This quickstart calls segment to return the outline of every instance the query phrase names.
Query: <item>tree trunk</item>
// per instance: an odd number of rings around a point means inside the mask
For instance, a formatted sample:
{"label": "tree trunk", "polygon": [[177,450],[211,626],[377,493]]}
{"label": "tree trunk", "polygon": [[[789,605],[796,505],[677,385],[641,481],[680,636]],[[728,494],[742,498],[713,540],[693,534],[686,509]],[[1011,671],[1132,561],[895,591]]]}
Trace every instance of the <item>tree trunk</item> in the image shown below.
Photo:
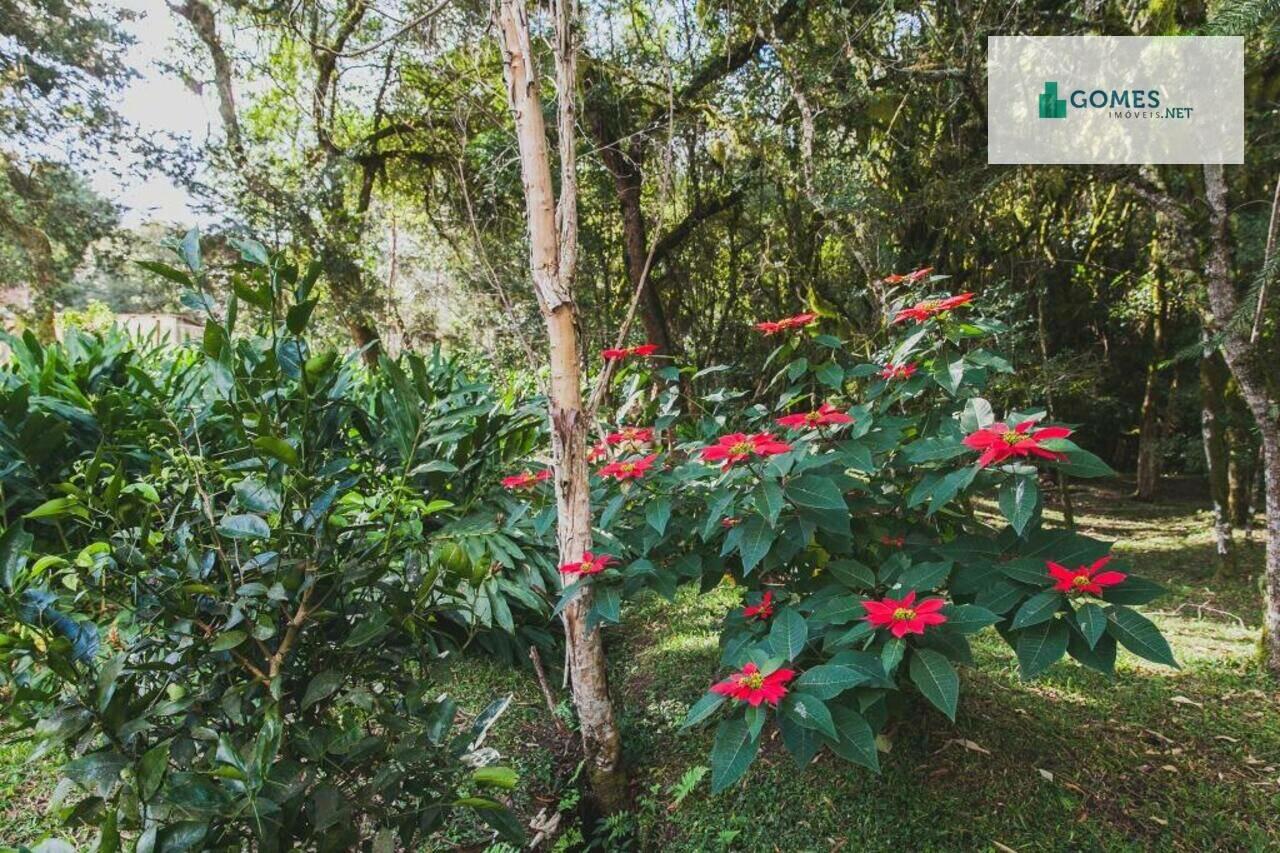
{"label": "tree trunk", "polygon": [[[549,399],[555,479],[559,555],[562,563],[578,562],[591,545],[591,514],[586,457],[587,418],[582,405],[577,309],[572,296],[577,254],[576,172],[574,131],[575,49],[572,30],[576,9],[573,0],[556,0],[556,48],[561,166],[561,198],[557,209],[524,0],[502,0],[497,10],[497,29],[501,44],[508,97],[516,128],[528,222],[532,279],[549,337],[551,368]],[[562,611],[573,691],[593,793],[602,810],[611,814],[627,807],[627,782],[621,759],[621,740],[608,687],[601,630],[586,625],[593,598],[589,583]]]}
{"label": "tree trunk", "polygon": [[1235,564],[1232,548],[1232,528],[1229,509],[1228,453],[1226,439],[1226,409],[1225,394],[1230,372],[1215,350],[1206,349],[1200,365],[1201,415],[1201,432],[1214,521],[1215,549],[1218,562],[1218,575],[1223,576],[1234,572]]}
{"label": "tree trunk", "polygon": [[1244,532],[1246,537],[1250,537],[1254,510],[1260,448],[1253,430],[1253,417],[1240,395],[1238,387],[1233,384],[1228,387],[1226,402],[1227,406],[1227,436],[1229,452],[1228,471],[1230,520],[1234,528]]}
{"label": "tree trunk", "polygon": [[1280,427],[1271,411],[1274,401],[1270,399],[1263,372],[1249,339],[1230,323],[1238,308],[1238,298],[1232,281],[1229,242],[1227,188],[1222,165],[1207,164],[1203,167],[1206,199],[1209,209],[1210,239],[1205,269],[1214,332],[1222,333],[1225,359],[1258,426],[1261,438],[1265,490],[1266,546],[1264,589],[1264,648],[1266,665],[1273,675],[1280,676]]}
{"label": "tree trunk", "polygon": [[1143,501],[1155,501],[1158,495],[1162,464],[1161,444],[1163,436],[1161,427],[1160,406],[1162,394],[1159,364],[1164,359],[1165,341],[1165,316],[1167,309],[1167,301],[1162,281],[1157,273],[1153,282],[1152,352],[1147,371],[1146,383],[1141,413],[1137,467],[1137,485],[1135,497]]}

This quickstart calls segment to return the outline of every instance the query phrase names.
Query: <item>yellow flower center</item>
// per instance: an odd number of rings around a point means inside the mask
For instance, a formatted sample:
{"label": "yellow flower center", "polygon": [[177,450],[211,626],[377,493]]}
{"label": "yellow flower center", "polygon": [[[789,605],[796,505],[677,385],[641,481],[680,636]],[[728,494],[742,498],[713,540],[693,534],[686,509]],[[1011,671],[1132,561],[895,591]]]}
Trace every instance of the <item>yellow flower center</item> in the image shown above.
{"label": "yellow flower center", "polygon": [[934,311],[940,307],[941,302],[937,300],[924,300],[917,305],[917,309],[925,311]]}
{"label": "yellow flower center", "polygon": [[898,608],[893,613],[893,619],[896,621],[908,621],[913,619],[916,617],[916,613],[914,609],[906,608]]}
{"label": "yellow flower center", "polygon": [[762,687],[764,679],[764,675],[758,672],[746,676],[741,680],[741,684],[752,689],[759,689]]}
{"label": "yellow flower center", "polygon": [[620,466],[620,471],[623,473],[632,473],[635,469],[635,463],[628,462],[624,463]]}
{"label": "yellow flower center", "polygon": [[739,442],[730,448],[731,452],[736,455],[748,455],[753,451],[754,445],[750,442]]}
{"label": "yellow flower center", "polygon": [[1072,585],[1078,588],[1086,586],[1091,581],[1086,575],[1078,575],[1072,579]]}
{"label": "yellow flower center", "polygon": [[819,422],[822,416],[819,412],[815,411],[806,414],[806,421],[811,424],[815,424]]}
{"label": "yellow flower center", "polygon": [[1019,444],[1030,437],[1025,434],[1011,430],[1004,432],[1002,439],[1008,445],[1013,446]]}

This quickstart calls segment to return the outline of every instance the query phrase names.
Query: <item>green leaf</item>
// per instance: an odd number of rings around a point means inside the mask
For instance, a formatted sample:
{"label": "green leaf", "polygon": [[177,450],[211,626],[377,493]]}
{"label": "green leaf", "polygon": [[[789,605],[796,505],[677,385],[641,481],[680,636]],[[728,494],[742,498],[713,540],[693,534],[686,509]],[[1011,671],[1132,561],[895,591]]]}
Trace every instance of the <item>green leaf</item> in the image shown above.
{"label": "green leaf", "polygon": [[218,526],[218,532],[223,536],[235,539],[244,539],[267,538],[271,536],[271,528],[264,519],[259,516],[251,514],[237,514],[226,516]]}
{"label": "green leaf", "polygon": [[279,493],[260,480],[253,478],[247,478],[234,484],[232,488],[240,505],[251,512],[273,513],[279,512],[282,506],[282,500]]}
{"label": "green leaf", "polygon": [[1123,606],[1110,606],[1107,611],[1109,617],[1108,632],[1129,651],[1147,660],[1177,668],[1177,664],[1167,642],[1153,623],[1137,612]]}
{"label": "green leaf", "polygon": [[286,317],[286,325],[289,331],[296,335],[301,335],[305,330],[314,309],[318,303],[318,300],[308,300],[294,305],[289,308]]}
{"label": "green leaf", "polygon": [[75,497],[66,496],[47,500],[22,516],[25,519],[35,520],[40,519],[51,519],[73,514],[80,515],[87,515],[87,511],[81,506]]}
{"label": "green leaf", "polygon": [[777,614],[773,621],[769,635],[769,642],[774,654],[785,656],[789,660],[794,660],[803,650],[807,642],[808,628],[804,617],[792,608],[786,608]]}
{"label": "green leaf", "polygon": [[11,524],[0,537],[0,589],[11,590],[19,579],[28,562],[27,552],[32,548],[34,541],[33,535],[25,531],[21,524]]}
{"label": "green leaf", "polygon": [[951,663],[942,653],[929,649],[921,648],[914,651],[909,666],[909,673],[912,681],[926,698],[954,722],[958,703],[959,691],[959,677]]}
{"label": "green leaf", "polygon": [[794,688],[816,696],[821,699],[831,699],[848,689],[864,683],[868,680],[866,674],[850,667],[828,664],[814,667],[801,674],[794,683]]}
{"label": "green leaf", "polygon": [[1027,680],[1035,678],[1060,658],[1066,651],[1070,632],[1065,623],[1057,618],[1033,626],[1023,631],[1018,635],[1015,648],[1019,662],[1021,677]]}
{"label": "green leaf", "polygon": [[905,654],[905,642],[899,638],[892,638],[886,641],[881,651],[881,662],[884,672],[889,674],[893,673]]}
{"label": "green leaf", "polygon": [[1033,517],[1039,497],[1038,487],[1033,476],[1021,476],[1001,486],[998,499],[1001,512],[1020,537]]}
{"label": "green leaf", "polygon": [[264,435],[256,438],[252,441],[253,446],[270,456],[291,466],[297,466],[299,458],[295,449],[289,443],[282,439],[274,436]]}
{"label": "green leaf", "polygon": [[158,792],[168,765],[171,742],[167,740],[144,753],[140,763],[138,774],[140,794],[144,801],[150,800]]}
{"label": "green leaf", "polygon": [[802,727],[814,730],[835,740],[839,737],[829,710],[823,701],[816,696],[801,692],[791,692],[783,699],[779,706],[779,713]]}
{"label": "green leaf", "polygon": [[1103,589],[1102,599],[1111,604],[1134,605],[1146,604],[1160,597],[1166,593],[1165,588],[1154,582],[1130,574],[1123,582],[1116,586]]}
{"label": "green leaf", "polygon": [[1054,590],[1046,590],[1032,596],[1024,602],[1015,615],[1010,627],[1015,630],[1028,627],[1053,618],[1063,602],[1063,596]]}
{"label": "green leaf", "polygon": [[127,758],[113,750],[105,750],[85,755],[70,762],[62,767],[62,775],[71,780],[85,790],[100,797],[107,797],[114,787],[122,771],[129,763]]}
{"label": "green leaf", "polygon": [[211,645],[210,650],[214,652],[226,651],[235,648],[245,641],[247,634],[244,630],[233,630],[221,633]]}
{"label": "green leaf", "polygon": [[752,514],[739,526],[741,531],[738,541],[738,550],[742,560],[744,574],[749,574],[767,554],[773,543],[776,533],[761,516]]}
{"label": "green leaf", "polygon": [[672,512],[671,498],[665,495],[648,502],[645,508],[645,515],[648,525],[660,535],[664,534]]}
{"label": "green leaf", "polygon": [[897,581],[903,591],[913,590],[918,591],[926,591],[936,589],[946,582],[953,564],[949,561],[937,562],[916,563],[901,574]]}
{"label": "green leaf", "polygon": [[712,780],[711,785],[712,794],[718,794],[739,780],[755,758],[759,744],[758,739],[751,739],[746,721],[740,718],[730,718],[722,721],[717,728],[711,755]]}
{"label": "green leaf", "polygon": [[472,780],[481,786],[496,787],[510,790],[515,788],[519,779],[518,773],[513,768],[497,765],[488,765],[474,770],[472,774]]}
{"label": "green leaf", "polygon": [[827,744],[835,754],[851,762],[868,768],[875,772],[879,772],[879,764],[875,733],[865,719],[854,710],[834,705],[830,710],[840,738],[834,740],[827,740]]}
{"label": "green leaf", "polygon": [[761,481],[754,494],[754,502],[761,515],[765,517],[770,526],[774,526],[784,505],[784,499],[782,490],[777,481],[767,479]]}
{"label": "green leaf", "polygon": [[1067,461],[1057,463],[1060,469],[1070,476],[1085,478],[1116,477],[1117,473],[1106,463],[1094,454],[1084,450],[1071,451],[1067,451]]}
{"label": "green leaf", "polygon": [[946,606],[942,612],[947,618],[946,626],[955,631],[965,634],[972,634],[1000,621],[1002,617],[985,608],[975,604],[953,605]]}
{"label": "green leaf", "polygon": [[833,361],[828,361],[815,369],[814,374],[818,381],[834,389],[838,390],[842,387],[844,375],[843,370],[840,365]]}
{"label": "green leaf", "polygon": [[855,590],[868,590],[876,586],[875,574],[869,567],[854,559],[831,560],[826,566],[826,570],[832,574],[840,583]]}
{"label": "green leaf", "polygon": [[149,271],[159,275],[171,281],[190,287],[193,283],[189,275],[171,266],[159,262],[142,260],[134,262],[139,266]]}
{"label": "green leaf", "polygon": [[698,724],[712,715],[728,698],[724,695],[709,691],[689,709],[681,728],[688,728]]}
{"label": "green leaf", "polygon": [[835,482],[828,478],[812,475],[805,475],[788,484],[786,488],[787,497],[799,506],[814,509],[847,511],[847,506],[843,494]]}
{"label": "green leaf", "polygon": [[1102,608],[1093,603],[1084,603],[1075,612],[1074,617],[1081,634],[1091,649],[1096,647],[1098,639],[1105,633],[1107,625],[1107,618]]}
{"label": "green leaf", "polygon": [[338,690],[345,680],[344,674],[335,670],[324,670],[311,679],[305,691],[301,705],[302,711],[328,697]]}

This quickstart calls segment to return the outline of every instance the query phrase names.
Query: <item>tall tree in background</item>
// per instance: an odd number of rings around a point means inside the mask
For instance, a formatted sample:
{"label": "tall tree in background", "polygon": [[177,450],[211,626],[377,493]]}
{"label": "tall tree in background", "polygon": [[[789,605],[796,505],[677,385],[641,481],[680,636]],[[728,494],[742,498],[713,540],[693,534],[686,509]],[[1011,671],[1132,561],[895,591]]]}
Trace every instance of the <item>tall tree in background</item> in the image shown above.
{"label": "tall tree in background", "polygon": [[[0,0],[0,289],[28,295],[30,319],[41,339],[53,337],[55,303],[90,242],[116,226],[113,206],[93,193],[66,163],[49,158],[60,147],[71,158],[89,151],[108,149],[118,141],[121,122],[111,100],[131,75],[124,61],[130,41],[121,26],[128,13],[85,0]],[[47,153],[33,157],[33,148]]]}
{"label": "tall tree in background", "polygon": [[[508,101],[515,122],[528,227],[530,269],[535,292],[546,324],[551,369],[549,408],[554,466],[559,557],[561,564],[579,563],[591,546],[591,509],[586,456],[586,437],[590,416],[583,405],[578,313],[573,296],[578,258],[578,225],[575,135],[577,81],[576,0],[555,0],[553,5],[561,195],[556,198],[525,0],[502,0],[497,10],[497,30],[502,49]],[[592,587],[586,584],[562,611],[575,707],[578,714],[592,789],[603,810],[612,813],[624,807],[627,797],[620,736],[608,688],[603,640],[599,628],[587,624],[592,602]]]}

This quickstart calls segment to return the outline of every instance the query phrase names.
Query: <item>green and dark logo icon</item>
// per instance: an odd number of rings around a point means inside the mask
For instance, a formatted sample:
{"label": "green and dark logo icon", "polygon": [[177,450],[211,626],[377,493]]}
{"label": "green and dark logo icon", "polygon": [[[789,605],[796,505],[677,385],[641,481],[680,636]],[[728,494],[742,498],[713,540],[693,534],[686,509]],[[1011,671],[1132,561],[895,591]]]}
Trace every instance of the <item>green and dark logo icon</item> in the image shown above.
{"label": "green and dark logo icon", "polygon": [[1044,92],[1038,96],[1038,112],[1039,118],[1044,119],[1048,118],[1055,119],[1066,118],[1067,104],[1065,99],[1058,98],[1058,82],[1045,81]]}

